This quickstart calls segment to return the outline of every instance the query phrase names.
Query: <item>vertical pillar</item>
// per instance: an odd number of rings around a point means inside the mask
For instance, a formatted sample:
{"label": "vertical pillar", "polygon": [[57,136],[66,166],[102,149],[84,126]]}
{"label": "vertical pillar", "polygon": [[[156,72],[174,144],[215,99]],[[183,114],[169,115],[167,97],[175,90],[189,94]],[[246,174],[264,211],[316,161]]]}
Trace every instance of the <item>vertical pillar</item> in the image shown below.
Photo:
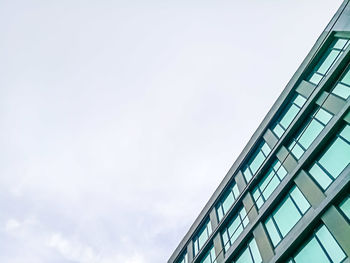
{"label": "vertical pillar", "polygon": [[244,197],[242,201],[245,209],[248,215],[249,221],[251,222],[258,216],[258,212],[251,194],[249,193],[251,192],[247,192],[247,193]]}
{"label": "vertical pillar", "polygon": [[322,191],[318,186],[310,177],[304,170],[301,170],[294,180],[296,184],[306,198],[313,207],[314,208],[316,208],[324,199],[326,197]]}
{"label": "vertical pillar", "polygon": [[214,246],[216,257],[216,263],[220,263],[224,262],[224,258],[223,243],[221,239],[221,236],[219,231],[213,239]]}
{"label": "vertical pillar", "polygon": [[273,247],[263,226],[261,222],[254,228],[253,233],[255,239],[260,253],[263,261],[264,263],[268,262],[272,259],[274,255],[274,251]]}
{"label": "vertical pillar", "polygon": [[324,214],[321,218],[324,223],[337,241],[347,255],[349,258],[350,256],[350,226],[346,220],[337,209],[336,207],[332,206],[324,213]]}

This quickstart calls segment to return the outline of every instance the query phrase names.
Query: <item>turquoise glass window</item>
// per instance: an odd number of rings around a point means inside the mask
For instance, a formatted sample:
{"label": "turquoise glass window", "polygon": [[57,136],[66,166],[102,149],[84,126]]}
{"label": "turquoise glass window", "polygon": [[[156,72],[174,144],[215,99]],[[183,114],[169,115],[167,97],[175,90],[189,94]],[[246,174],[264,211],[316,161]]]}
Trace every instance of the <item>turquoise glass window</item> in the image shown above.
{"label": "turquoise glass window", "polygon": [[327,75],[330,70],[335,64],[349,44],[349,40],[347,39],[338,38],[333,41],[333,42],[323,56],[320,61],[316,66],[314,70],[310,75],[307,80],[312,83],[316,85],[320,82],[323,77]]}
{"label": "turquoise glass window", "polygon": [[348,196],[339,206],[340,209],[350,222],[350,197]]}
{"label": "turquoise glass window", "polygon": [[239,256],[234,262],[237,263],[261,263],[262,261],[262,260],[259,249],[258,248],[255,239],[253,238],[248,244],[247,246]]}
{"label": "turquoise glass window", "polygon": [[230,222],[229,221],[228,227],[224,229],[225,230],[221,233],[224,246],[226,252],[232,244],[236,241],[239,236],[243,231],[244,228],[248,225],[249,221],[248,217],[247,216],[245,208],[244,207],[240,209],[240,210],[235,217],[234,216]]}
{"label": "turquoise glass window", "polygon": [[321,155],[314,163],[309,170],[309,173],[322,188],[325,191],[328,187],[340,174],[350,163],[350,125],[346,125],[326,149]]}
{"label": "turquoise glass window", "polygon": [[210,219],[200,231],[197,235],[195,239],[193,241],[194,251],[194,255],[197,255],[199,251],[203,246],[208,239],[212,231]]}
{"label": "turquoise glass window", "polygon": [[305,104],[306,100],[304,97],[298,94],[291,102],[282,113],[281,116],[272,129],[272,130],[277,137],[280,138],[284,133],[300,110],[303,105]]}
{"label": "turquoise glass window", "polygon": [[342,249],[325,225],[322,225],[302,247],[297,253],[290,261],[296,263],[308,263],[312,262],[323,263],[341,263],[347,258],[346,255]]}
{"label": "turquoise glass window", "polygon": [[244,170],[243,169],[243,174],[247,183],[250,181],[260,167],[267,157],[270,152],[271,152],[271,148],[268,146],[266,142],[265,142],[261,144],[253,155],[248,162]]}
{"label": "turquoise glass window", "polygon": [[272,214],[265,222],[265,226],[267,231],[274,246],[276,247],[281,240],[289,233],[291,229],[295,226],[310,207],[309,203],[296,185],[291,190],[287,195],[278,208],[274,210]]}
{"label": "turquoise glass window", "polygon": [[215,263],[216,261],[216,255],[215,250],[213,245],[211,248],[200,262],[203,263]]}
{"label": "turquoise glass window", "polygon": [[229,191],[224,195],[219,203],[216,208],[218,219],[220,222],[224,216],[229,210],[232,206],[235,201],[238,197],[239,195],[239,191],[237,186],[236,183],[233,183],[230,187]]}
{"label": "turquoise glass window", "polygon": [[279,160],[275,160],[272,166],[260,181],[253,191],[252,194],[256,204],[257,208],[260,209],[263,204],[270,196],[280,183],[287,174],[286,170]]}
{"label": "turquoise glass window", "polygon": [[317,137],[328,123],[333,116],[332,114],[321,108],[318,108],[315,112],[305,124],[303,129],[299,132],[297,134],[292,140],[288,147],[288,148],[296,159],[300,159],[304,152],[309,148],[312,143]]}
{"label": "turquoise glass window", "polygon": [[177,262],[178,263],[188,263],[188,256],[187,252],[183,254]]}

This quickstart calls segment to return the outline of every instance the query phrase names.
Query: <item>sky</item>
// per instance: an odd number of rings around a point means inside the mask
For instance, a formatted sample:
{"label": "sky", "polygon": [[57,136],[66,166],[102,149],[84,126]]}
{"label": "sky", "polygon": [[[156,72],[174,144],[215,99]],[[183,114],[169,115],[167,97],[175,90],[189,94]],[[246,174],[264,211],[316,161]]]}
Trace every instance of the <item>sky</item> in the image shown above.
{"label": "sky", "polygon": [[0,0],[0,118],[2,126],[0,130],[0,263],[162,263],[166,262],[202,209],[342,2],[338,0],[248,0],[244,1],[150,0],[146,1],[94,0]]}

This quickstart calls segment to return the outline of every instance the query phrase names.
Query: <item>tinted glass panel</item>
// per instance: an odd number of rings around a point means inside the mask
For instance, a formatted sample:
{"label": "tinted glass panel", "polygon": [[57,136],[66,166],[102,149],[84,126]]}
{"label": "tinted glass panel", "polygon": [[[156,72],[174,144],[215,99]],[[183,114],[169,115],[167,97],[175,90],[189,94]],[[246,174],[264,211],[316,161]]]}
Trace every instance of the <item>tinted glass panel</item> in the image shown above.
{"label": "tinted glass panel", "polygon": [[332,183],[332,179],[317,165],[319,164],[314,164],[309,171],[309,172],[318,183],[324,190]]}
{"label": "tinted glass panel", "polygon": [[319,240],[322,244],[325,249],[333,262],[341,262],[346,257],[344,253],[335,240],[331,234],[325,226],[322,226],[317,232],[316,234]]}
{"label": "tinted glass panel", "polygon": [[280,231],[283,237],[289,232],[296,223],[300,220],[301,216],[299,212],[294,204],[290,198],[288,198],[274,214],[273,216]]}
{"label": "tinted glass panel", "polygon": [[309,263],[313,262],[322,263],[328,263],[330,262],[319,244],[316,239],[311,239],[308,243],[295,257],[294,259],[296,263]]}
{"label": "tinted glass panel", "polygon": [[350,199],[348,196],[340,205],[340,207],[341,211],[345,214],[349,221],[350,219]]}

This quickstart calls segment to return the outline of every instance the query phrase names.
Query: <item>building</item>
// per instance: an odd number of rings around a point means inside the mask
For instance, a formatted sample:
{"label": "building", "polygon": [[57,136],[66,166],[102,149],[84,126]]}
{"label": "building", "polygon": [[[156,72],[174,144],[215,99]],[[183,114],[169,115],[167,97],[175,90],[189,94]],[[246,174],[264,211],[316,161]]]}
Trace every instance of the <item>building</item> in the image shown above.
{"label": "building", "polygon": [[350,262],[350,63],[350,0],[345,0],[290,81],[206,205],[168,261],[168,263],[211,263],[234,262],[241,263],[280,262],[297,263]]}

